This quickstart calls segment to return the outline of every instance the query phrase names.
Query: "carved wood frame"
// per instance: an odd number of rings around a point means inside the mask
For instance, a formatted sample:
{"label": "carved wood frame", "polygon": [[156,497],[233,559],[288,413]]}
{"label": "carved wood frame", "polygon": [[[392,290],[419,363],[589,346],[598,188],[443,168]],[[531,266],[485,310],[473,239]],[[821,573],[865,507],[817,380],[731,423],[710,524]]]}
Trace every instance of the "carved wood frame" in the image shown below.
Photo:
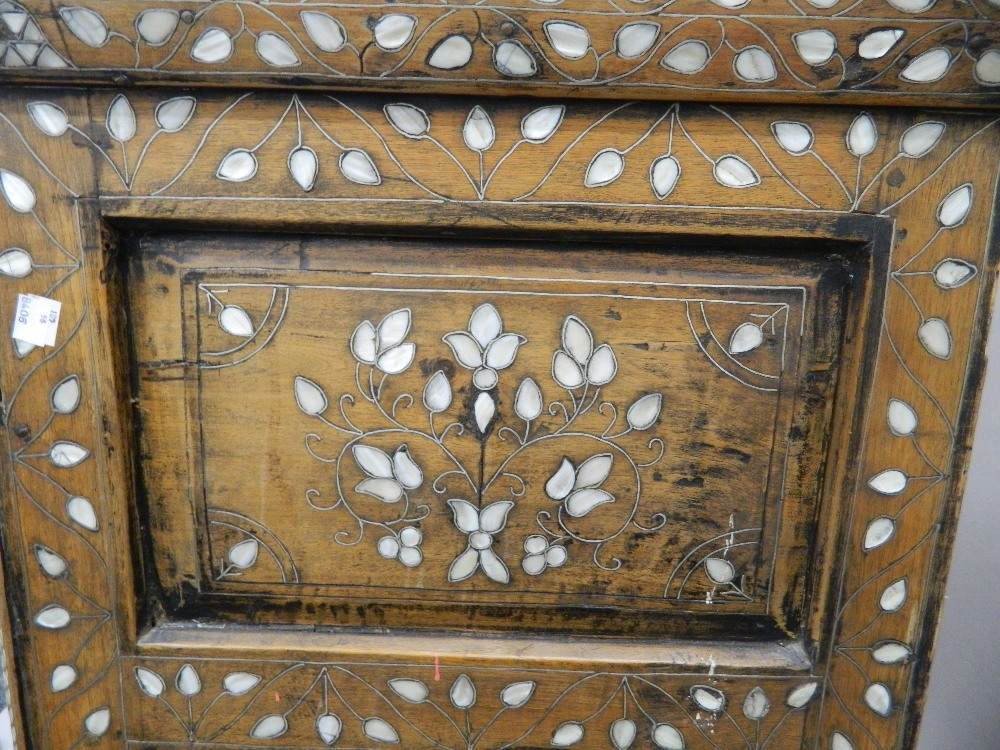
{"label": "carved wood frame", "polygon": [[[727,747],[755,723],[779,744],[783,733],[805,733],[806,746],[834,750],[899,747],[912,741],[969,448],[996,257],[994,227],[1000,157],[1000,121],[977,115],[939,117],[875,110],[781,111],[655,104],[618,107],[586,103],[486,105],[490,128],[513,149],[532,149],[531,167],[497,179],[491,189],[446,174],[476,152],[462,134],[470,105],[455,101],[351,100],[293,95],[11,91],[0,109],[0,185],[3,243],[0,258],[0,309],[11,315],[18,292],[55,297],[64,303],[59,339],[54,349],[31,349],[6,338],[0,354],[4,400],[4,555],[23,701],[35,719],[26,729],[39,748],[166,746],[195,739],[224,748],[241,741],[284,747],[345,735],[441,746],[432,723],[479,706],[465,742],[499,748],[575,737],[578,686],[645,707],[640,724],[578,725],[608,747],[639,731],[639,746],[677,747],[676,731],[690,747]],[[890,224],[883,294],[871,392],[852,419],[863,435],[841,508],[828,508],[836,533],[816,556],[840,558],[843,578],[814,596],[814,609],[830,612],[835,627],[815,654],[777,643],[757,656],[787,676],[684,664],[685,646],[669,656],[643,647],[621,647],[597,661],[580,658],[571,644],[543,653],[528,640],[513,639],[485,654],[461,637],[435,639],[278,633],[265,637],[236,627],[225,632],[226,646],[244,656],[222,658],[213,630],[166,625],[146,630],[133,604],[143,578],[133,541],[142,530],[133,514],[127,372],[103,374],[98,362],[117,362],[124,320],[112,275],[115,226],[129,222],[345,231],[374,226],[400,203],[395,228],[537,233],[569,220],[582,230],[650,236],[693,233],[729,242],[735,233],[788,238],[871,239],[856,223]],[[306,186],[281,169],[256,170],[283,142],[285,116],[293,110],[309,117],[343,153],[362,152],[373,171],[349,178],[341,160],[318,158],[319,179]],[[318,688],[360,708],[330,708],[306,729],[292,712]],[[545,105],[559,110],[545,139],[527,131],[524,118]],[[586,176],[600,153],[620,156],[618,173],[597,185]],[[236,151],[252,155],[250,176],[224,167]],[[535,711],[508,736],[497,718]],[[250,126],[271,134],[254,150],[243,147]],[[434,156],[412,162],[408,149],[428,149]],[[736,665],[736,654],[720,650],[717,663]],[[393,104],[406,104],[412,117],[401,121]],[[747,215],[771,218],[770,224],[744,222]],[[761,714],[759,686],[772,710]],[[102,126],[101,116],[116,106],[118,114]],[[547,667],[553,657],[577,667]]]}

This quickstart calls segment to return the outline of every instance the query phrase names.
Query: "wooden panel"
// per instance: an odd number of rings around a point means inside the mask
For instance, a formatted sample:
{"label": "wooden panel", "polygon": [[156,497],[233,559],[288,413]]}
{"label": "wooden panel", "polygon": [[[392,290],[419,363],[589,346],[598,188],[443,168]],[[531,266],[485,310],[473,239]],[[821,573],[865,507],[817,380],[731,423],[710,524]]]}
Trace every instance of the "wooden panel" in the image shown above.
{"label": "wooden panel", "polygon": [[[420,610],[464,602],[519,607],[516,628],[583,629],[662,636],[666,623],[653,615],[683,612],[766,615],[791,636],[802,619],[809,558],[803,539],[814,536],[823,456],[829,433],[848,280],[842,261],[740,259],[616,251],[614,264],[598,262],[606,251],[453,246],[410,242],[311,244],[308,273],[286,271],[301,264],[298,248],[246,238],[234,242],[205,237],[143,240],[129,284],[145,481],[158,570],[179,601],[186,585],[239,597],[236,604],[198,598],[199,611],[242,618],[249,598],[266,618],[361,624],[437,624]],[[332,598],[333,602],[295,614],[259,599]],[[378,335],[377,356],[365,354],[361,337],[397,322],[401,340]],[[490,617],[462,611],[447,614],[447,622],[488,623]],[[476,535],[479,514],[497,514],[486,535]],[[432,259],[443,271],[426,275],[410,265]],[[684,618],[680,630],[705,636],[713,632]],[[239,391],[258,394],[252,402],[232,398]],[[563,623],[556,610],[577,610]],[[511,627],[506,613],[493,626]],[[607,266],[582,275],[576,268]]]}
{"label": "wooden panel", "polygon": [[562,3],[522,0],[507,3],[375,2],[193,2],[178,10],[157,0],[106,0],[77,3],[3,0],[6,35],[0,70],[8,80],[94,81],[135,80],[219,85],[343,86],[465,93],[563,92],[567,95],[656,98],[667,95],[706,100],[809,101],[818,94],[848,103],[939,103],[950,107],[991,104],[1000,81],[999,10],[994,0],[947,4],[933,0],[811,0],[793,5],[782,0],[684,0],[623,5],[603,0],[572,0]]}
{"label": "wooden panel", "polygon": [[[497,137],[495,150],[471,148],[482,141],[462,132],[472,106],[462,101],[410,99],[420,113],[407,135],[384,109],[392,100],[257,95],[251,103],[236,94],[125,94],[138,129],[127,139],[121,102],[109,133],[99,121],[120,92],[22,91],[4,98],[0,145],[3,251],[0,308],[10,315],[18,292],[48,294],[65,304],[56,348],[3,345],[5,568],[18,583],[8,595],[23,641],[18,651],[30,735],[36,747],[161,747],[194,742],[215,747],[317,745],[317,716],[355,745],[375,745],[395,731],[408,747],[541,746],[584,733],[580,746],[676,747],[670,724],[691,748],[749,746],[867,748],[897,747],[911,741],[963,473],[982,361],[983,325],[996,262],[992,230],[1000,139],[992,118],[874,110],[764,110],[641,104],[618,110],[577,101],[566,105],[549,141],[520,144],[522,119],[544,103],[483,104]],[[612,638],[551,636],[534,649],[507,637],[428,634],[422,643],[388,634],[233,626],[211,621],[175,621],[163,610],[140,543],[149,537],[129,469],[134,458],[122,300],[112,248],[135,247],[114,233],[180,234],[197,225],[228,231],[280,226],[302,232],[428,233],[456,238],[598,239],[680,246],[698,237],[704,253],[743,246],[733,236],[764,237],[779,256],[802,237],[831,258],[845,243],[867,260],[862,292],[848,300],[868,327],[844,338],[842,367],[866,394],[836,416],[857,438],[832,445],[828,465],[850,467],[826,476],[813,560],[832,575],[807,591],[807,616],[791,643],[766,638],[749,646],[678,643],[670,638],[633,643],[616,659]],[[317,180],[297,182],[289,171],[289,153],[299,146],[293,115],[320,124],[306,136],[316,154]],[[348,181],[340,155],[363,149],[381,178],[378,185]],[[294,273],[311,272],[323,253],[298,237],[285,242],[297,256]],[[496,174],[489,186],[477,182],[479,154]],[[676,158],[681,178],[669,183],[660,157]],[[363,161],[351,161],[350,175],[371,175]]]}

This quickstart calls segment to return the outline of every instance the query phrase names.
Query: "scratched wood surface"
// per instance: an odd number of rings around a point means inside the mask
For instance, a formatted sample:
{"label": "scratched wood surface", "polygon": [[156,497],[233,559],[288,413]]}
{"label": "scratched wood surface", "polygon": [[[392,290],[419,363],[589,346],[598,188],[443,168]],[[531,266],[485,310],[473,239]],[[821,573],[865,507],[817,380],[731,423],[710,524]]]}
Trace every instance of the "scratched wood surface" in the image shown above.
{"label": "scratched wood surface", "polygon": [[104,0],[52,2],[5,0],[0,5],[0,78],[12,81],[144,82],[242,86],[337,87],[498,95],[557,92],[583,96],[810,102],[818,95],[844,103],[985,106],[995,103],[1000,79],[1000,9],[994,0],[948,3],[931,0],[804,0],[673,0],[622,4],[609,0],[481,2],[384,1],[304,2],[197,1],[177,6],[157,0]]}
{"label": "scratched wood surface", "polygon": [[[33,348],[5,338],[0,381],[4,397],[4,562],[29,747],[212,747],[404,747],[896,748],[912,742],[974,414],[995,256],[992,234],[1000,137],[991,117],[868,108],[779,109],[681,105],[357,97],[211,92],[10,90],[2,105],[0,304],[9,316],[19,292],[46,295],[64,303],[56,347]],[[525,337],[509,366],[464,367],[443,336],[470,330],[472,314],[498,290],[590,288],[594,279],[621,293],[629,281],[735,285],[789,279],[806,286],[806,328],[792,349],[797,370],[786,391],[800,396],[784,422],[808,428],[772,453],[790,459],[800,506],[780,525],[748,479],[702,499],[714,518],[736,497],[765,517],[782,552],[771,572],[783,595],[777,625],[750,633],[726,622],[721,599],[681,605],[708,624],[700,640],[680,629],[638,639],[542,629],[497,634],[501,612],[469,619],[407,614],[423,629],[386,632],[314,627],[308,596],[274,597],[258,563],[280,577],[264,530],[214,526],[198,493],[207,479],[236,513],[255,482],[234,445],[212,448],[172,473],[157,468],[166,432],[143,422],[172,402],[190,446],[201,436],[264,446],[270,423],[279,442],[272,486],[299,485],[300,494],[249,501],[291,532],[284,546],[313,553],[311,580],[376,576],[378,565],[415,592],[413,570],[427,569],[468,598],[505,590],[483,549],[496,549],[512,581],[525,590],[583,560],[576,538],[562,567],[546,533],[544,551],[527,550],[519,496],[502,521],[459,515],[431,492],[443,535],[366,534],[365,564],[331,572],[336,512],[309,508],[304,470],[330,501],[330,476],[305,448],[310,430],[333,442],[341,395],[356,364],[392,371],[415,352],[391,397],[410,391],[419,412],[435,368],[419,369],[424,349],[452,365],[451,402],[439,412],[473,434],[480,393],[496,408],[484,432],[519,427],[516,386],[531,377],[549,404],[566,319],[575,313],[594,339],[589,355],[577,350],[574,367],[588,366],[607,343],[618,366],[604,390],[623,425],[637,400],[661,392],[654,422],[665,438],[665,478],[685,477],[694,443],[742,434],[759,401],[732,404],[741,385],[713,368],[678,378],[707,329],[680,341],[653,329],[645,299],[622,302],[618,322],[597,302],[494,305],[491,341],[507,332]],[[197,356],[219,365],[271,335],[282,295],[238,291],[233,278],[268,284],[352,275],[407,289],[410,333],[377,326],[400,306],[376,304],[370,291],[344,298],[292,289],[285,328],[259,354],[238,366],[170,380],[170,365]],[[575,446],[516,468],[543,505],[566,512],[573,492],[598,489],[614,496],[571,523],[618,505],[618,478],[544,494],[566,455],[575,475],[591,453]],[[415,481],[411,466],[391,461],[404,441],[387,440],[350,468],[349,491],[371,478],[374,503]],[[372,277],[375,265],[413,274],[454,272],[549,279],[498,286],[472,278],[443,305],[413,291],[416,277]],[[721,345],[732,358],[773,356],[770,332],[723,314]],[[701,424],[676,382],[704,388],[721,416]],[[568,600],[612,581],[613,571],[561,579]],[[500,467],[503,444],[459,448],[482,467]],[[423,487],[448,464],[424,457],[406,442]],[[751,306],[794,303],[781,293],[751,292]],[[186,418],[198,385],[209,409],[202,420]],[[220,618],[184,607],[217,596]],[[168,513],[155,512],[154,489],[171,486]],[[723,582],[734,558],[719,554],[713,573]],[[505,491],[492,488],[479,494],[486,506],[506,500]],[[536,578],[523,568],[532,553],[546,565]],[[370,339],[350,337],[366,319],[377,333]],[[191,541],[165,551],[164,539],[181,532]],[[628,342],[664,344],[662,359]],[[294,533],[311,511],[324,520]],[[444,405],[443,384],[427,403]]]}

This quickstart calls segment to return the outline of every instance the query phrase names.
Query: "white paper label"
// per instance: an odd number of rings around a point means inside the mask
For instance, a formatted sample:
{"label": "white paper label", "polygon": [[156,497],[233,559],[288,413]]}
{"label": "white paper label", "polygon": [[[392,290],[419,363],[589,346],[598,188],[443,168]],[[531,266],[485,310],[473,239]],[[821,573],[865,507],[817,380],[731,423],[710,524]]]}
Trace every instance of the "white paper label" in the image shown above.
{"label": "white paper label", "polygon": [[56,337],[61,307],[61,302],[40,296],[19,294],[17,300],[13,326],[11,334],[13,338],[37,346],[55,346]]}

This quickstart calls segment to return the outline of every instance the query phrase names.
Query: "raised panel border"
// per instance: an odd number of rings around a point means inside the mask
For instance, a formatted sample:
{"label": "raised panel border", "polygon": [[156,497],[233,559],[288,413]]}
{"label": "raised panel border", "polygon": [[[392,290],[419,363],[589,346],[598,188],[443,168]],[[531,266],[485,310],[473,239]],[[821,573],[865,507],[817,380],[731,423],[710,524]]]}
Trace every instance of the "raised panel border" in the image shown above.
{"label": "raised panel border", "polygon": [[[128,406],[119,399],[129,388],[97,364],[113,360],[121,312],[110,281],[114,226],[131,220],[270,227],[287,220],[309,229],[363,230],[385,218],[387,204],[409,207],[396,229],[431,227],[537,232],[559,218],[575,220],[580,231],[611,228],[650,237],[661,231],[707,233],[730,242],[748,208],[772,210],[775,222],[746,230],[758,236],[815,236],[824,218],[838,235],[857,233],[858,223],[887,220],[893,226],[884,309],[870,311],[881,328],[870,397],[854,415],[863,435],[856,477],[846,478],[839,538],[819,554],[842,559],[842,578],[814,600],[834,618],[835,630],[813,657],[814,674],[785,683],[708,664],[681,672],[613,663],[569,676],[556,668],[544,689],[536,671],[506,681],[499,701],[512,711],[560,686],[611,675],[614,695],[672,695],[669,718],[649,717],[649,727],[614,723],[602,741],[631,747],[630,732],[642,731],[642,742],[672,748],[669,725],[692,747],[715,747],[704,718],[734,736],[760,713],[752,686],[760,686],[788,731],[806,728],[807,746],[833,750],[898,747],[912,741],[968,453],[996,258],[993,218],[997,203],[999,121],[981,116],[936,116],[875,110],[781,111],[671,105],[639,105],[611,112],[582,102],[564,106],[555,129],[600,138],[623,132],[637,147],[598,146],[580,137],[540,143],[538,190],[522,200],[521,174],[497,177],[496,198],[460,191],[427,198],[426,181],[458,162],[469,105],[461,102],[402,102],[423,115],[409,130],[380,102],[259,95],[251,114],[236,110],[245,96],[103,92],[57,94],[42,90],[11,93],[0,112],[0,210],[4,211],[0,306],[11,316],[17,293],[38,293],[64,302],[60,339],[52,349],[28,349],[7,338],[2,351],[5,439],[4,547],[12,607],[26,634],[18,654],[31,735],[40,748],[123,747],[143,728],[162,724],[166,704],[200,696],[236,718],[216,725],[212,743],[226,747],[251,737],[274,745],[290,731],[287,717],[256,707],[266,687],[236,661],[210,655],[147,657],[137,647],[136,583],[128,539],[139,527],[129,516]],[[380,182],[316,184],[312,191],[241,142],[251,121],[266,127],[302,106],[365,153]],[[351,657],[349,647],[335,642],[322,661],[304,652],[290,682],[311,689],[349,672],[398,717],[409,711],[392,689],[373,684],[414,667]],[[480,675],[489,659],[467,653],[439,657],[446,704],[462,710],[477,685],[499,685]],[[559,699],[531,729],[536,744],[574,737],[578,727]],[[495,134],[521,127],[538,104],[522,103],[488,111]],[[219,168],[240,147],[265,167],[234,186]],[[608,148],[622,156],[622,168],[609,183],[588,185],[587,167]],[[663,138],[659,155],[640,149],[657,127],[676,126],[689,151]],[[384,718],[358,714],[350,718],[371,741],[389,736]],[[107,138],[93,112],[105,112],[122,97],[132,117],[113,117]],[[668,191],[654,165],[665,157],[682,166]],[[180,173],[156,153],[190,154]],[[180,717],[181,740],[208,741]],[[316,160],[322,175],[344,168],[335,161]],[[139,712],[126,722],[125,702]],[[825,171],[829,187],[808,170]]]}

